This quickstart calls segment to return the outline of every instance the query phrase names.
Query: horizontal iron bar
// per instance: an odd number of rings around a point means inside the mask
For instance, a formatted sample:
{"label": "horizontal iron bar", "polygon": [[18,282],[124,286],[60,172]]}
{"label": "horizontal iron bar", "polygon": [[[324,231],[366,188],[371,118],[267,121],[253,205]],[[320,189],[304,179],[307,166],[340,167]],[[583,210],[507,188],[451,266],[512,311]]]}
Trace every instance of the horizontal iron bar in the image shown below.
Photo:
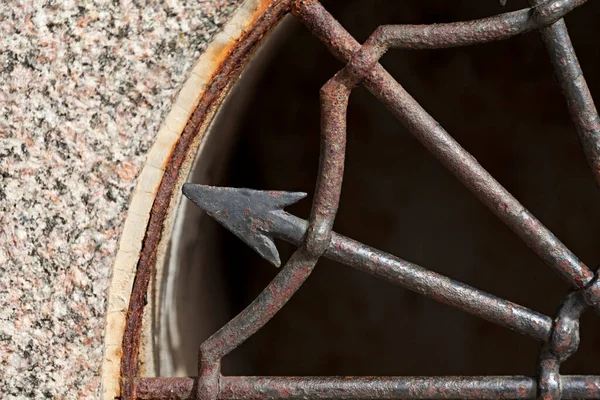
{"label": "horizontal iron bar", "polygon": [[[227,377],[221,376],[218,400],[309,400],[398,399],[536,399],[536,382],[533,378],[521,376],[427,377]],[[184,399],[195,399],[198,378],[138,378],[136,384],[137,392],[136,397],[141,400]],[[600,399],[600,376],[561,376],[563,399]]]}

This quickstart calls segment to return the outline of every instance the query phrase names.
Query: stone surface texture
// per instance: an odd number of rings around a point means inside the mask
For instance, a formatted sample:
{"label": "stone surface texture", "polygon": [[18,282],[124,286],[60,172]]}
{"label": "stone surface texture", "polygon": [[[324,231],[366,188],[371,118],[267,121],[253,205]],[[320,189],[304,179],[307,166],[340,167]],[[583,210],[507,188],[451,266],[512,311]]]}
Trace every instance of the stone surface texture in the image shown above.
{"label": "stone surface texture", "polygon": [[106,301],[112,266],[132,192],[146,155],[157,132],[188,72],[212,36],[231,14],[239,0],[9,0],[0,6],[0,398],[96,398],[99,388]]}

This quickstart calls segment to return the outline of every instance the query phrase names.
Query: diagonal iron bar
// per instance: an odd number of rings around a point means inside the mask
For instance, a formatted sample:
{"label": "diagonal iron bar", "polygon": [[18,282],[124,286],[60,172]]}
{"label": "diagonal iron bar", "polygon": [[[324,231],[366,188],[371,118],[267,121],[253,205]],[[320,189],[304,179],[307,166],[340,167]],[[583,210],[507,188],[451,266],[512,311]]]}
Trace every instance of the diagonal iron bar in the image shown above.
{"label": "diagonal iron bar", "polygon": [[[451,376],[429,377],[270,377],[221,376],[220,381],[220,390],[217,400],[303,400],[308,399],[317,400],[438,399],[536,399],[536,382],[533,378],[521,376],[477,376],[469,377]],[[137,398],[141,400],[176,399],[194,399],[197,378],[137,378]],[[562,399],[600,399],[600,376],[570,376],[561,376],[563,391]]]}
{"label": "diagonal iron bar", "polygon": [[[565,22],[562,18],[550,26],[539,29],[546,47],[557,78],[567,103],[569,112],[587,159],[597,183],[600,185],[600,119],[593,99],[589,90],[566,27]],[[538,7],[544,4],[544,0],[530,0],[530,5]]]}
{"label": "diagonal iron bar", "polygon": [[[552,322],[549,317],[479,290],[409,262],[370,247],[341,235],[333,233],[331,241],[323,256],[401,286],[489,321],[542,341],[547,341],[551,330]],[[183,186],[183,192],[189,199],[230,230],[261,255],[261,250],[268,241],[268,246],[274,248],[273,238],[279,238],[300,246],[306,233],[308,222],[282,210],[283,205],[290,205],[293,198],[298,200],[304,197],[304,193],[295,193],[212,187],[187,183]]]}
{"label": "diagonal iron bar", "polygon": [[[367,76],[364,82],[366,88],[391,111],[394,116],[407,127],[410,132],[464,184],[468,189],[506,224],[540,257],[574,288],[580,289],[590,283],[594,277],[593,272],[584,264],[558,239],[479,164],[476,159],[463,148],[422,107],[380,64],[376,64]],[[311,32],[323,42],[338,59],[349,63],[362,46],[316,0],[304,0],[296,3],[293,13],[302,20]]]}

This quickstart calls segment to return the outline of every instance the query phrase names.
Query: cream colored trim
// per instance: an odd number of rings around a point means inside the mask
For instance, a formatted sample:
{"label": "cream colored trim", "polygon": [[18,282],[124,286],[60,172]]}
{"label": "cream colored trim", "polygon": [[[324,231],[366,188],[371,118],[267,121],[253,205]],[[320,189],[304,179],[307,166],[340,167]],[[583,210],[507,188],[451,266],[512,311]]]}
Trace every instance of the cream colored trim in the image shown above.
{"label": "cream colored trim", "polygon": [[[143,239],[147,228],[151,208],[163,176],[165,168],[189,118],[203,96],[205,88],[216,72],[232,47],[253,24],[273,0],[246,0],[238,9],[222,31],[215,36],[192,70],[177,97],[157,136],[156,140],[148,155],[130,204],[114,266],[112,279],[109,291],[101,382],[101,399],[112,400],[120,395],[119,390],[120,367],[122,356],[122,342],[125,326],[125,319]],[[192,147],[197,149],[214,113],[214,108]],[[180,176],[180,180],[185,179],[191,162],[194,158],[195,151],[193,149]],[[166,223],[169,232],[173,219],[173,215],[169,215]],[[165,257],[161,250],[160,258]],[[178,196],[173,203],[179,202]],[[171,211],[176,208],[171,204]]]}

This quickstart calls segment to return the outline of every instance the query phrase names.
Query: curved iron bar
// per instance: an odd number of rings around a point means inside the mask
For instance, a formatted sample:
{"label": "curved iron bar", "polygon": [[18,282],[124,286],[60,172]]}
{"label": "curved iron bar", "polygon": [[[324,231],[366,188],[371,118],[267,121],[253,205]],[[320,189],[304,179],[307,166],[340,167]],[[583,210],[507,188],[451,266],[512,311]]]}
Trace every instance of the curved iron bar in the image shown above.
{"label": "curved iron bar", "polygon": [[[385,53],[389,48],[404,49],[438,49],[488,43],[495,41],[505,40],[518,35],[549,26],[558,21],[572,10],[586,3],[589,0],[550,0],[532,7],[475,20],[424,25],[385,25],[378,27],[364,44],[376,44],[380,46],[376,51]],[[296,0],[292,8],[292,13],[301,19],[304,24],[318,37],[322,39],[333,40],[328,46],[333,53],[345,62],[349,62],[351,57],[361,46],[354,39],[352,44],[347,43],[342,46],[335,38],[346,42],[350,36],[347,32],[336,31],[329,29],[326,35],[322,28],[332,28],[330,19],[320,12],[319,17],[314,11],[310,13],[309,8],[324,9],[318,0]],[[308,16],[310,14],[311,18],[303,18],[302,15]]]}
{"label": "curved iron bar", "polygon": [[532,7],[476,20],[425,25],[380,25],[365,42],[355,56],[351,63],[355,68],[362,65],[363,71],[374,67],[377,61],[390,49],[440,49],[454,47],[459,47],[505,40],[518,35],[546,27],[558,21],[569,12],[587,2],[589,0],[554,0],[537,4]]}
{"label": "curved iron bar", "polygon": [[[386,25],[378,27],[361,48],[356,58],[368,58],[367,64],[372,63],[374,59],[380,59],[389,48],[402,49],[438,49],[479,44],[508,39],[517,35],[539,29],[551,59],[558,80],[567,101],[568,109],[595,179],[600,185],[600,118],[586,82],[562,17],[574,9],[584,4],[588,0],[556,0],[552,1],[529,0],[533,7],[477,20],[453,23],[446,23],[430,25]],[[364,59],[362,62],[354,64],[366,64]]]}
{"label": "curved iron bar", "polygon": [[308,228],[302,244],[294,253],[282,270],[248,307],[230,321],[201,345],[199,353],[199,379],[197,397],[206,400],[216,400],[219,393],[220,359],[240,345],[261,328],[281,309],[306,280],[314,268],[318,260],[328,247],[331,240],[333,224],[338,207],[343,177],[346,140],[346,116],[350,90],[348,78],[345,74],[337,74],[321,88],[321,142],[319,170],[311,212],[308,223]]}

